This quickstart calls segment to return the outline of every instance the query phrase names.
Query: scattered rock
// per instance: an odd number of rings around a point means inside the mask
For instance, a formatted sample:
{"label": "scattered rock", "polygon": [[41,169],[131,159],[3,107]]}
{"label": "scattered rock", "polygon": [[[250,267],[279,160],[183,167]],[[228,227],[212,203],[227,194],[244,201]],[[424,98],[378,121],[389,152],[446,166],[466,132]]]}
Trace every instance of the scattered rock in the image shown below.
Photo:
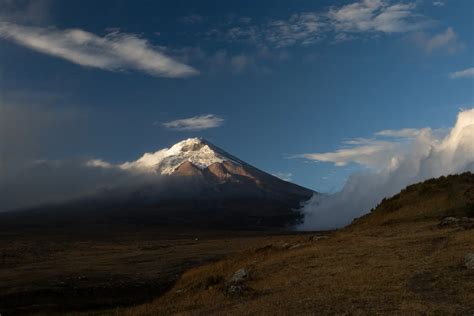
{"label": "scattered rock", "polygon": [[230,294],[235,295],[241,295],[243,292],[244,294],[245,288],[241,285],[230,285],[227,292]]}
{"label": "scattered rock", "polygon": [[326,239],[329,237],[327,236],[323,236],[316,235],[312,236],[308,239],[311,241],[317,241],[321,240]]}
{"label": "scattered rock", "polygon": [[459,224],[460,220],[458,218],[452,217],[445,217],[438,225],[439,227],[443,227],[456,226]]}
{"label": "scattered rock", "polygon": [[237,270],[229,280],[230,283],[238,283],[242,282],[246,279],[247,279],[249,274],[247,270],[244,268],[240,268],[242,269]]}
{"label": "scattered rock", "polygon": [[256,249],[255,252],[265,252],[269,251],[273,249],[273,246],[271,245],[266,245],[262,247]]}
{"label": "scattered rock", "polygon": [[297,243],[299,244],[295,244],[288,248],[291,250],[292,249],[296,249],[301,247],[303,245],[301,244]]}
{"label": "scattered rock", "polygon": [[281,247],[284,249],[289,249],[291,246],[291,244],[286,242],[284,243],[283,243]]}
{"label": "scattered rock", "polygon": [[474,219],[467,217],[458,218],[454,217],[445,217],[437,226],[441,228],[446,227],[461,227],[465,229],[470,229],[474,228]]}
{"label": "scattered rock", "polygon": [[465,264],[466,268],[470,269],[474,269],[474,252],[470,253],[465,256]]}
{"label": "scattered rock", "polygon": [[474,229],[474,220],[473,218],[463,217],[462,219],[461,217],[460,224],[461,226],[466,229]]}
{"label": "scattered rock", "polygon": [[237,270],[229,280],[229,281],[226,292],[230,295],[235,296],[240,296],[247,295],[253,291],[250,287],[249,287],[243,282],[248,278],[249,274],[249,271],[244,268],[240,268],[242,269]]}

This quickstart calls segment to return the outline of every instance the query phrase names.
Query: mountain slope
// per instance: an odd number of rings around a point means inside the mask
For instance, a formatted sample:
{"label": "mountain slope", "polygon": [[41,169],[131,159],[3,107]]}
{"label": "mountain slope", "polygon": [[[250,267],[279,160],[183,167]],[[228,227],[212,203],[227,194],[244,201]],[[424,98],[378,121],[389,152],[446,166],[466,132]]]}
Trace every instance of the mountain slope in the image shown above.
{"label": "mountain slope", "polygon": [[300,203],[310,198],[315,192],[266,173],[229,154],[211,143],[199,138],[191,138],[178,143],[170,148],[151,153],[147,153],[137,160],[116,165],[96,160],[89,162],[93,168],[114,168],[130,175],[133,183],[104,189],[92,195],[53,205],[48,205],[20,212],[9,212],[0,216],[4,222],[13,224],[25,220],[36,226],[42,223],[49,225],[94,224],[130,224],[143,226],[152,225],[229,229],[248,229],[281,228],[296,224],[301,220],[302,216],[296,209],[300,207]]}
{"label": "mountain slope", "polygon": [[171,147],[157,151],[153,153],[145,153],[142,157],[135,161],[123,163],[119,166],[124,169],[139,171],[152,172],[169,175],[174,173],[183,162],[188,162],[200,169],[204,169],[215,163],[221,163],[225,161],[231,161],[237,165],[241,165],[245,163],[205,140],[201,138],[190,138],[177,143]]}
{"label": "mountain slope", "polygon": [[401,223],[406,223],[419,221],[438,220],[447,217],[474,217],[474,174],[467,172],[462,174],[445,176],[409,186],[404,189],[398,194],[384,200],[375,208],[369,213],[357,219],[352,223],[351,227],[372,227],[380,225],[386,226]]}

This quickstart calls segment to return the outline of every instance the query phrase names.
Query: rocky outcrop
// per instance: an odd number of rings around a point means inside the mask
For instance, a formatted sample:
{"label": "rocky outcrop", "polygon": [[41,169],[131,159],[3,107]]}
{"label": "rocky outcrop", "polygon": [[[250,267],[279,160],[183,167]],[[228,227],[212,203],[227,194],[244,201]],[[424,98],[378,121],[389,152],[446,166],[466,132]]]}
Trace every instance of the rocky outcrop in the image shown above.
{"label": "rocky outcrop", "polygon": [[470,269],[474,269],[474,252],[471,252],[465,256],[465,264],[466,268]]}

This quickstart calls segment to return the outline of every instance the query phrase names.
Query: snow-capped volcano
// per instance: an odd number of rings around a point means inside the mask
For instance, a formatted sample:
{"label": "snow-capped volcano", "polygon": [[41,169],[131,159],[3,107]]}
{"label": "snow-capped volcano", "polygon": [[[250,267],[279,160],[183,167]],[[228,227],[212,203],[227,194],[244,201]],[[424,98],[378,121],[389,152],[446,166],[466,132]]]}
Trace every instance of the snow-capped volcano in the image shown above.
{"label": "snow-capped volcano", "polygon": [[183,163],[188,162],[200,169],[205,169],[215,163],[221,163],[229,161],[237,165],[241,165],[241,161],[201,138],[190,138],[177,143],[171,147],[160,150],[153,153],[145,153],[142,157],[135,161],[123,163],[120,167],[126,170],[133,170],[149,172],[156,172],[165,175],[173,174]]}
{"label": "snow-capped volcano", "polygon": [[230,154],[207,141],[199,138],[191,138],[182,141],[168,148],[145,154],[136,160],[115,165],[101,160],[89,160],[87,166],[93,168],[102,168],[117,173],[117,183],[105,188],[100,189],[89,196],[56,205],[43,207],[36,212],[24,214],[43,214],[45,218],[53,218],[57,221],[70,221],[74,217],[74,222],[94,223],[98,222],[129,223],[144,225],[158,225],[188,227],[226,228],[255,229],[274,227],[281,227],[297,223],[303,215],[294,209],[299,208],[301,202],[309,199],[315,192],[278,178],[254,167]]}
{"label": "snow-capped volcano", "polygon": [[[118,168],[125,171],[140,174],[156,174],[174,178],[186,178],[189,185],[185,186],[187,190],[187,195],[205,196],[209,199],[228,197],[232,198],[245,196],[249,197],[286,199],[290,196],[295,199],[304,199],[312,194],[312,191],[282,180],[258,169],[237,158],[202,138],[190,138],[179,142],[170,147],[153,152],[144,154],[137,160],[115,165],[99,160],[90,161],[90,166],[105,168]],[[219,196],[213,197],[218,192]]]}

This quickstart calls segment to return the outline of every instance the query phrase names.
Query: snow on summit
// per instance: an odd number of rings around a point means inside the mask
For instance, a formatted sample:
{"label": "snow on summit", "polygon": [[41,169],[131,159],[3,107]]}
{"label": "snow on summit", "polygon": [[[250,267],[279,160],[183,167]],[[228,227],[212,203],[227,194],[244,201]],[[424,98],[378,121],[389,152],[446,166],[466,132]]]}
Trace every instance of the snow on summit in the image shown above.
{"label": "snow on summit", "polygon": [[190,162],[194,165],[202,169],[206,168],[214,163],[221,163],[229,160],[239,164],[236,160],[226,155],[227,154],[201,138],[190,138],[177,143],[170,148],[166,148],[152,153],[146,153],[136,161],[128,162],[119,165],[120,169],[133,170],[145,172],[156,172],[167,175],[172,174],[180,165],[186,161]]}

